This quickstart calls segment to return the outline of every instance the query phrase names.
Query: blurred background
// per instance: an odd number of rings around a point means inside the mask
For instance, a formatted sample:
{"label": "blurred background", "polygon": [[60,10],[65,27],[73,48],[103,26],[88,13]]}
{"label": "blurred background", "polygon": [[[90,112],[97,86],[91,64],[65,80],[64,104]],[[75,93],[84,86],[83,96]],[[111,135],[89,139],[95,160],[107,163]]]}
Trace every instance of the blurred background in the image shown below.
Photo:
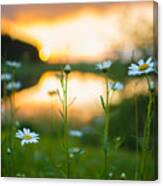
{"label": "blurred background", "polygon": [[[2,26],[1,37],[2,44],[1,61],[2,72],[10,72],[10,68],[5,65],[6,60],[21,62],[21,67],[16,72],[15,77],[22,85],[15,95],[16,121],[19,121],[21,127],[29,127],[40,133],[42,143],[46,147],[38,147],[43,150],[33,149],[35,160],[26,160],[35,162],[33,167],[31,173],[26,173],[26,176],[37,177],[63,177],[62,173],[56,173],[54,169],[61,165],[56,165],[56,161],[61,161],[63,153],[60,147],[62,140],[62,129],[63,125],[59,113],[61,106],[59,99],[56,95],[52,95],[48,92],[61,88],[58,77],[65,64],[72,64],[72,70],[68,85],[69,103],[75,100],[69,109],[70,128],[80,130],[83,134],[82,139],[71,139],[72,146],[77,145],[85,148],[85,156],[80,160],[84,163],[80,169],[76,170],[75,163],[72,172],[72,178],[98,178],[98,173],[101,168],[100,158],[102,158],[101,141],[101,137],[103,134],[103,123],[104,119],[99,97],[104,94],[104,79],[102,75],[94,69],[97,62],[109,59],[113,61],[113,65],[108,72],[108,79],[123,82],[125,86],[123,90],[114,94],[111,105],[110,124],[109,138],[112,147],[116,138],[120,137],[122,141],[118,157],[117,153],[113,153],[111,160],[110,172],[114,172],[113,179],[118,179],[122,171],[126,172],[128,179],[133,179],[134,175],[135,159],[135,146],[136,142],[135,131],[136,122],[139,122],[139,135],[141,139],[143,133],[144,123],[146,116],[146,106],[148,102],[146,80],[143,78],[127,77],[128,66],[141,58],[146,59],[150,56],[157,60],[157,27],[154,23],[155,19],[154,14],[154,6],[153,2],[134,2],[132,3],[92,3],[70,4],[44,4],[40,5],[36,4],[22,5],[2,5],[1,9],[2,13],[1,22]],[[157,172],[156,158],[157,140],[157,90],[154,94],[155,98],[151,143],[152,149],[154,149],[150,163],[147,167],[147,179],[155,179]],[[7,129],[4,125],[10,122],[6,119],[10,113],[9,110],[9,101],[5,102],[7,110],[2,115],[2,139],[5,138]],[[53,165],[47,164],[51,167],[44,170],[41,160],[48,162],[52,162]],[[56,151],[50,153],[49,149],[53,149],[53,144],[58,150],[53,160],[52,156]],[[8,175],[5,169],[5,159],[2,171],[4,175]],[[14,176],[19,173],[19,169],[15,168]],[[7,92],[9,98],[11,92]],[[95,167],[98,171],[93,171]],[[4,85],[2,81],[2,90]],[[137,108],[137,114],[134,113]],[[99,155],[99,161],[96,160]],[[4,104],[2,101],[2,109]]]}

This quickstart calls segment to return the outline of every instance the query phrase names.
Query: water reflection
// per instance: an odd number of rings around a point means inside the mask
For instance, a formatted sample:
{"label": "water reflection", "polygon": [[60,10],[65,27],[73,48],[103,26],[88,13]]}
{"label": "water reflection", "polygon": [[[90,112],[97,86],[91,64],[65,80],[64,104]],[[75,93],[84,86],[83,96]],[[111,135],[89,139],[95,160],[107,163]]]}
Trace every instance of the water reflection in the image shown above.
{"label": "water reflection", "polygon": [[[49,118],[53,117],[58,118],[59,116],[59,111],[61,108],[61,104],[59,98],[55,92],[58,88],[59,92],[61,89],[59,78],[57,76],[60,72],[54,72],[45,72],[41,77],[37,84],[31,87],[18,92],[15,95],[15,104],[17,109],[18,107],[17,113],[17,117],[23,119],[32,119],[33,122],[37,121],[42,118]],[[70,106],[69,111],[69,115],[72,120],[81,122],[86,124],[92,119],[97,116],[99,116],[103,113],[100,103],[99,96],[104,94],[105,88],[104,84],[104,80],[101,76],[91,73],[71,72],[68,86],[69,104],[75,98],[74,103]],[[114,92],[112,100],[112,105],[117,105],[121,103],[122,99],[129,98],[136,94],[144,94],[147,92],[147,88],[145,80],[139,79],[129,80],[126,81],[124,90],[120,92]]]}

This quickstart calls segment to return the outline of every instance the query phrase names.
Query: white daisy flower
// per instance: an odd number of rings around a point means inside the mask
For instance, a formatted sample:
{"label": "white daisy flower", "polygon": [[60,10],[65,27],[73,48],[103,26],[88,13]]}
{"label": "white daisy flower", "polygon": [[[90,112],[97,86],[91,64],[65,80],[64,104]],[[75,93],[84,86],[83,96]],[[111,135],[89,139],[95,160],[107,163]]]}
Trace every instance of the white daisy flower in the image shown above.
{"label": "white daisy flower", "polygon": [[80,155],[84,153],[84,150],[81,149],[77,147],[73,147],[75,148],[69,148],[69,157],[72,158],[77,154],[81,154]]}
{"label": "white daisy flower", "polygon": [[13,68],[20,68],[21,66],[22,65],[18,62],[14,61],[8,61],[10,60],[6,61],[6,65],[7,65]]}
{"label": "white daisy flower", "polygon": [[112,63],[112,61],[108,60],[109,61],[105,61],[101,63],[96,64],[96,69],[101,71],[105,72],[111,67]]}
{"label": "white daisy flower", "polygon": [[12,75],[9,73],[2,73],[1,76],[1,80],[4,81],[8,81],[12,79]]}
{"label": "white daisy flower", "polygon": [[30,132],[30,129],[23,128],[23,130],[18,130],[16,134],[16,137],[20,139],[21,139],[21,145],[24,146],[24,144],[33,143],[38,143],[38,141],[40,138],[39,139],[39,134],[38,134],[34,132]]}
{"label": "white daisy flower", "polygon": [[118,82],[110,82],[108,83],[109,89],[110,89],[114,91],[118,90],[122,90],[124,86],[123,85],[122,83]]}
{"label": "white daisy flower", "polygon": [[155,68],[154,60],[153,62],[152,57],[150,57],[145,61],[142,59],[141,59],[136,63],[138,64],[130,64],[132,65],[128,67],[128,75],[131,76],[146,74],[151,73],[149,72],[154,72],[155,70],[154,66]]}
{"label": "white daisy flower", "polygon": [[77,130],[70,130],[69,133],[70,136],[75,137],[82,137],[83,135],[83,133],[81,131]]}
{"label": "white daisy flower", "polygon": [[71,153],[76,153],[80,152],[80,148],[76,147],[72,148],[70,148],[69,151]]}
{"label": "white daisy flower", "polygon": [[78,147],[72,147],[74,148],[69,148],[69,154],[74,154],[72,155],[79,154],[81,155],[85,153],[84,149],[82,149]]}
{"label": "white daisy flower", "polygon": [[71,67],[68,63],[66,66],[65,64],[64,71],[64,72],[68,74],[69,73],[71,72]]}
{"label": "white daisy flower", "polygon": [[14,82],[9,82],[6,87],[8,91],[9,90],[17,90],[21,88],[21,83],[18,81]]}

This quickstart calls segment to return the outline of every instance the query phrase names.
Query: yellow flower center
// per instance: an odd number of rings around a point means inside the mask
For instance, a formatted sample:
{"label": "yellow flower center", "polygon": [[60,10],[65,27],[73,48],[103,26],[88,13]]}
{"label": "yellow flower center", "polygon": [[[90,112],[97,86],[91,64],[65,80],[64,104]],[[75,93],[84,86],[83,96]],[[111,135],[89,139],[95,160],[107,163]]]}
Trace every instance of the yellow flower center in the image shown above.
{"label": "yellow flower center", "polygon": [[30,140],[32,137],[30,135],[26,134],[24,136],[25,141],[26,140]]}
{"label": "yellow flower center", "polygon": [[139,66],[139,70],[142,70],[140,71],[147,69],[148,68],[148,64],[144,63],[146,64],[143,64]]}

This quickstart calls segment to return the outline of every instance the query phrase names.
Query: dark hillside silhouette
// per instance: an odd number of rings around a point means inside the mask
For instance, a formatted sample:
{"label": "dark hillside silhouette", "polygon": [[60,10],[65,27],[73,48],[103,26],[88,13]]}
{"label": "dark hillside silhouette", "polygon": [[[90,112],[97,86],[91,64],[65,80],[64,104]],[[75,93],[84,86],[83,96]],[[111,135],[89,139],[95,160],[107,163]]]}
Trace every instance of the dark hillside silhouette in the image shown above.
{"label": "dark hillside silhouette", "polygon": [[38,53],[37,49],[33,46],[24,42],[14,39],[7,35],[2,35],[1,37],[1,41],[2,43],[1,48],[2,62],[7,59],[10,60],[15,60],[23,62],[26,61],[31,62],[36,61],[36,62],[40,61],[39,56],[38,58]]}

